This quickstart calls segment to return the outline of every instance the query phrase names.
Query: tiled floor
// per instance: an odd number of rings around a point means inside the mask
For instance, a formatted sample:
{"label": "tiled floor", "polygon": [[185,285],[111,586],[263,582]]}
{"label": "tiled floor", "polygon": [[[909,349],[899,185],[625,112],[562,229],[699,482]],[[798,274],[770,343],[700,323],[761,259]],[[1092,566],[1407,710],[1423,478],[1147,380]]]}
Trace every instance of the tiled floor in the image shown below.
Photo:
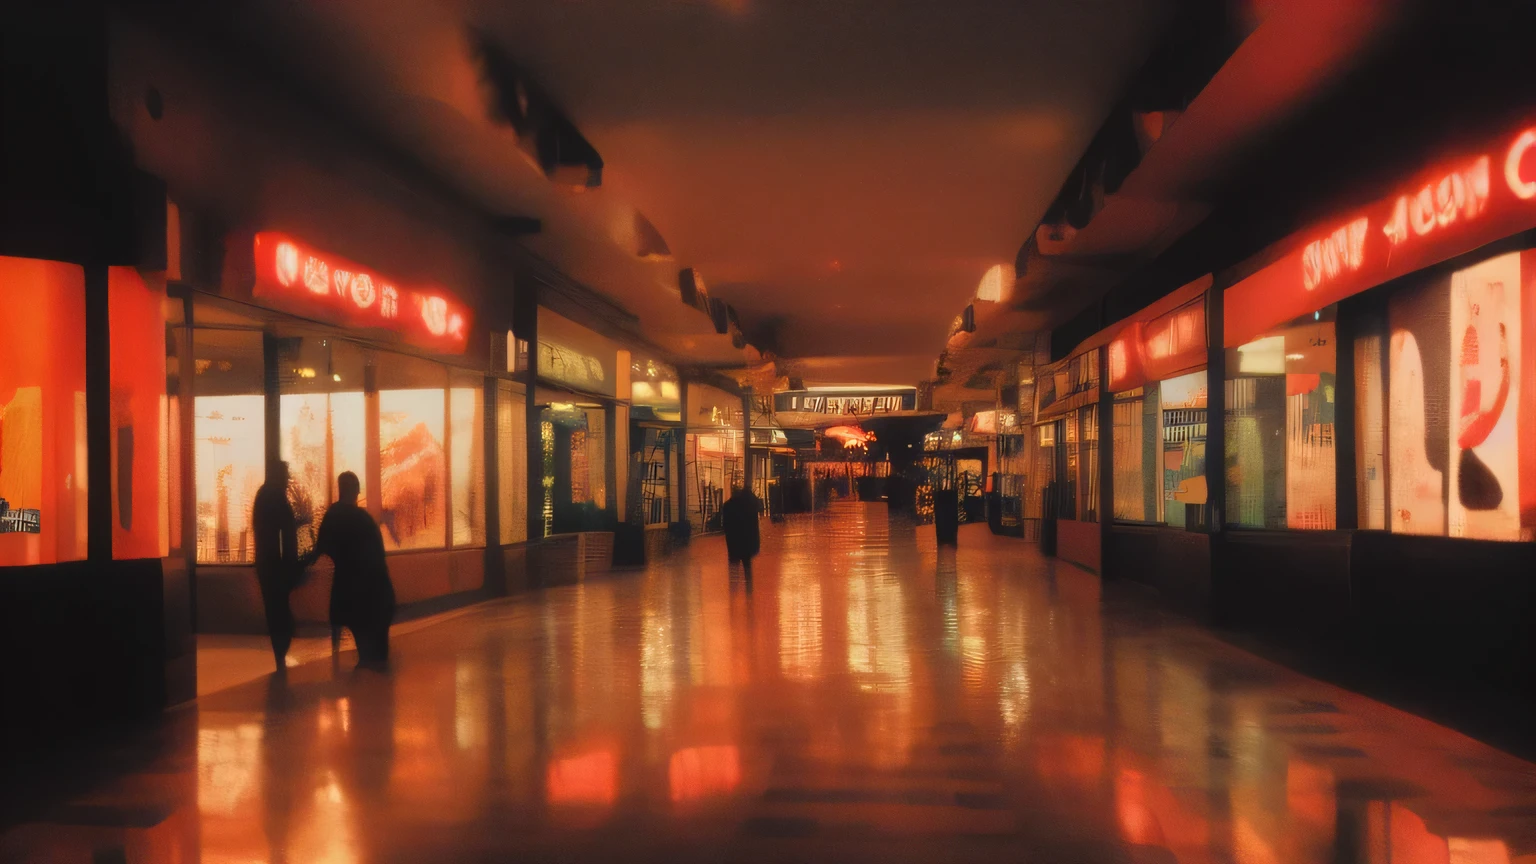
{"label": "tiled floor", "polygon": [[891,529],[881,507],[850,505],[769,530],[752,585],[725,570],[723,542],[709,537],[652,570],[493,603],[397,638],[392,673],[355,673],[325,657],[292,670],[283,684],[267,677],[212,694],[170,715],[98,789],[0,837],[0,860],[197,862],[707,861],[1352,862],[1536,862],[1536,768],[1435,725],[1274,666],[1117,594],[1102,598],[1094,576],[1039,558],[1028,544],[964,528],[959,551],[935,552],[931,529]]}

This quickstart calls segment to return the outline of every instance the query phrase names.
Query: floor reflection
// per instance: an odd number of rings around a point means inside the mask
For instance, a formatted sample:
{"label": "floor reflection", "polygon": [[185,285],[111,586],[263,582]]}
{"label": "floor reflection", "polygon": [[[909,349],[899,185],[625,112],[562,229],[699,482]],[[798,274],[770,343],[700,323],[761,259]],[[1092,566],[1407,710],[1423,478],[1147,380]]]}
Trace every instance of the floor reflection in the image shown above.
{"label": "floor reflection", "polygon": [[0,835],[0,861],[323,862],[498,860],[814,860],[1499,864],[1536,861],[1536,769],[1432,724],[1278,668],[1116,595],[1104,598],[1094,576],[1037,557],[1032,546],[967,528],[958,549],[935,550],[930,530],[889,523],[881,506],[851,504],[769,528],[752,580],[726,567],[722,541],[708,537],[650,570],[499,602],[398,639],[393,673],[352,672],[325,660],[205,698],[147,734],[140,752],[104,763],[136,766]]}

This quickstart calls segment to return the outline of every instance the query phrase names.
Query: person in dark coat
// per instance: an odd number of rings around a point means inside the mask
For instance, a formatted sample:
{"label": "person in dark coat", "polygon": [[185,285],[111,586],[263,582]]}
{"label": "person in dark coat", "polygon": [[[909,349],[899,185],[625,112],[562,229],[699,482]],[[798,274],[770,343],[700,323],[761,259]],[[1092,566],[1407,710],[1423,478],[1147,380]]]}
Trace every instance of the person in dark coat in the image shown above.
{"label": "person in dark coat", "polygon": [[957,489],[943,489],[936,486],[933,491],[934,520],[937,545],[957,546],[960,509],[959,493]]}
{"label": "person in dark coat", "polygon": [[729,563],[742,562],[745,578],[751,579],[752,560],[760,550],[759,518],[760,510],[760,499],[749,490],[736,485],[733,489],[731,498],[723,504],[720,511],[722,528],[726,536]]}
{"label": "person in dark coat", "polygon": [[388,572],[382,535],[379,527],[370,514],[358,504],[361,483],[353,472],[345,472],[338,476],[338,501],[329,507],[321,521],[313,548],[303,561],[305,567],[312,565],[321,555],[328,555],[335,564],[329,611],[332,626],[351,629],[358,650],[360,667],[381,667],[387,664],[389,652],[388,637],[395,609],[395,594]]}
{"label": "person in dark coat", "polygon": [[287,496],[289,475],[287,463],[279,461],[268,465],[266,482],[258,489],[253,504],[252,523],[255,566],[277,670],[286,671],[286,658],[294,633],[295,625],[288,598],[298,574],[297,535],[295,517]]}

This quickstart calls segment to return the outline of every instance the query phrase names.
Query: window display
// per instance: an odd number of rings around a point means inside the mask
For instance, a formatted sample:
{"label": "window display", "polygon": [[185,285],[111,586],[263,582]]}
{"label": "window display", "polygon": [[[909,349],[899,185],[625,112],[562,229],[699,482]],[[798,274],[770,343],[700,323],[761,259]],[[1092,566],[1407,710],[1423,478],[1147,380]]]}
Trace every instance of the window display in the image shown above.
{"label": "window display", "polygon": [[1116,394],[1113,409],[1113,465],[1114,519],[1133,522],[1160,522],[1161,479],[1152,467],[1158,464],[1159,420],[1157,384]]}
{"label": "window display", "polygon": [[545,484],[547,491],[547,520],[552,534],[604,529],[606,522],[606,445],[604,415],[602,408],[577,406],[571,403],[554,403],[542,413],[545,425]]}
{"label": "window display", "polygon": [[[0,256],[0,291],[26,300],[12,305],[0,319],[0,343],[5,346],[5,362],[0,364],[0,566],[43,564],[84,559],[87,551],[87,514],[84,328],[84,274],[82,268],[62,263]],[[147,451],[153,464],[154,449]]]}
{"label": "window display", "polygon": [[1114,408],[1114,513],[1116,520],[1164,523],[1174,527],[1195,528],[1203,526],[1203,507],[1207,499],[1205,472],[1207,387],[1206,372],[1202,370],[1116,394]]}
{"label": "window display", "polygon": [[196,560],[200,563],[243,564],[255,561],[249,522],[255,494],[264,480],[265,444],[262,335],[259,331],[196,329],[193,334],[194,374],[194,443],[196,535]]}
{"label": "window display", "polygon": [[484,378],[455,371],[449,395],[450,415],[450,484],[453,508],[452,523],[452,546],[484,545],[485,541]]}
{"label": "window display", "polygon": [[501,543],[517,543],[527,541],[526,435],[525,416],[526,402],[522,394],[514,392],[510,382],[499,382],[497,403],[499,518]]}
{"label": "window display", "polygon": [[1254,528],[1332,529],[1336,526],[1336,483],[1334,442],[1336,381],[1335,306],[1285,324],[1227,352],[1226,411],[1226,519],[1233,525]]}
{"label": "window display", "polygon": [[290,478],[288,496],[298,524],[298,545],[301,553],[310,547],[326,508],[337,499],[336,476],[347,470],[357,475],[363,488],[360,500],[367,501],[366,440],[366,405],[363,387],[363,360],[361,350],[345,342],[322,337],[303,337],[282,353],[279,364],[279,399],[280,457],[289,464]]}
{"label": "window display", "polygon": [[1201,507],[1207,500],[1205,465],[1207,385],[1207,374],[1203,370],[1161,382],[1158,387],[1160,405],[1162,488],[1160,520],[1171,526],[1193,528],[1202,524]]}
{"label": "window display", "polygon": [[1532,272],[1532,252],[1515,252],[1393,291],[1388,305],[1387,444],[1389,524],[1393,532],[1504,540],[1533,539],[1536,529],[1536,448],[1522,446],[1520,426],[1531,423],[1530,395],[1522,392],[1521,370],[1532,336],[1523,332],[1523,280]]}
{"label": "window display", "polygon": [[386,550],[442,547],[446,539],[446,469],[444,456],[445,390],[440,386],[436,388],[382,389],[378,392],[382,527]]}

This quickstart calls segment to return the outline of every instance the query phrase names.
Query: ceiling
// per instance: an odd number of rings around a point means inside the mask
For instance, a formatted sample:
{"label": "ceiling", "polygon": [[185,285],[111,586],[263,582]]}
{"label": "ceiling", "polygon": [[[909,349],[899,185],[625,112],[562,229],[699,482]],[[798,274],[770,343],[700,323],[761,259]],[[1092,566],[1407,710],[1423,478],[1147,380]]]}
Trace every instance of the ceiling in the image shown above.
{"label": "ceiling", "polygon": [[[709,364],[740,365],[741,355],[677,298],[677,269],[697,267],[713,293],[736,306],[748,335],[769,343],[807,383],[912,383],[931,374],[953,316],[992,265],[1009,263],[1158,36],[1170,0],[1015,1],[847,0],[831,3],[748,0],[528,0],[327,0],[248,0],[235,15],[249,35],[313,86],[321,88],[491,213],[539,217],[545,230],[527,241],[536,252],[639,317],[641,333],[664,350]],[[605,163],[601,188],[579,193],[548,182],[517,146],[516,134],[492,115],[469,40],[471,28],[487,35],[526,68],[597,148]],[[638,212],[664,236],[671,257],[639,257]]]}

